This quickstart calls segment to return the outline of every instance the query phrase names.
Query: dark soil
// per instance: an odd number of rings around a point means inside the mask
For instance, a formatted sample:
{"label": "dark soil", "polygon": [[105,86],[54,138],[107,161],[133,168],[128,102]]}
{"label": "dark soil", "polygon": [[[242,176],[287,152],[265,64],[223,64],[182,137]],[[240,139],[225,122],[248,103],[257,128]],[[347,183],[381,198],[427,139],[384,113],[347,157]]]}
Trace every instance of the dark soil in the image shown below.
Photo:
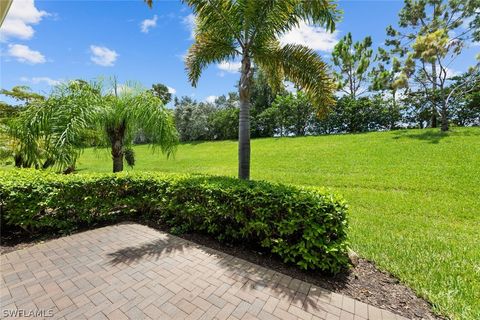
{"label": "dark soil", "polygon": [[[413,291],[391,275],[376,268],[372,262],[359,258],[356,264],[349,270],[333,276],[311,271],[303,271],[292,265],[285,264],[275,256],[244,245],[230,245],[222,243],[206,235],[188,233],[179,236],[185,239],[240,258],[271,269],[340,294],[344,294],[353,298],[380,308],[389,310],[395,313],[411,319],[445,319],[434,314],[431,309],[431,305],[423,299],[417,297]],[[38,243],[63,236],[59,235],[35,237],[26,236],[19,231],[8,234],[1,233],[0,255],[10,252],[32,246]],[[154,224],[136,221],[157,229],[168,232],[169,228],[163,225]],[[80,228],[77,232],[93,228]],[[104,225],[95,225],[99,227]]]}

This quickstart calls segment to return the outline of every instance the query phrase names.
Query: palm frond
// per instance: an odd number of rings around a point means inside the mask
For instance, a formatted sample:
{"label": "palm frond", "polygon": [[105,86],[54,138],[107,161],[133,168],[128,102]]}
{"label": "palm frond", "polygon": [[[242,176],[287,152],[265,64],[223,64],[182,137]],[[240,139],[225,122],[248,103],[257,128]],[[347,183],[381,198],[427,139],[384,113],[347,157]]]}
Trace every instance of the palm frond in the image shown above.
{"label": "palm frond", "polygon": [[150,138],[152,147],[154,148],[159,147],[161,151],[169,156],[175,152],[179,140],[177,130],[176,130],[173,118],[173,114],[166,109],[160,99],[156,97],[149,91],[145,91],[140,95],[136,96],[130,103],[132,103],[132,107],[129,111],[134,118],[134,123],[132,123],[136,129],[140,129]]}
{"label": "palm frond", "polygon": [[283,86],[283,82],[285,78],[284,70],[282,65],[277,58],[272,60],[272,56],[274,56],[280,49],[280,45],[277,40],[273,40],[266,43],[252,48],[255,61],[255,65],[262,71],[265,76],[270,87],[274,92],[278,92]]}
{"label": "palm frond", "polygon": [[80,142],[86,131],[90,127],[98,112],[100,100],[98,88],[85,82],[74,81],[69,83],[57,86],[51,96],[45,103],[45,109],[47,112],[46,122],[42,133],[46,142],[46,159],[55,159],[55,166],[61,170],[74,164],[81,152],[81,147]]}
{"label": "palm frond", "polygon": [[251,41],[254,43],[264,43],[277,38],[282,34],[290,30],[300,22],[299,16],[295,14],[296,6],[296,1],[292,0],[281,1],[273,0],[267,0],[263,1],[252,1],[256,4],[251,10],[245,13],[249,15],[249,21],[251,21],[251,26],[252,32]]}
{"label": "palm frond", "polygon": [[324,26],[327,30],[333,32],[335,29],[336,22],[339,21],[342,12],[338,9],[335,1],[331,0],[298,0],[298,5],[296,6],[297,14],[302,19],[310,23]]}
{"label": "palm frond", "polygon": [[335,28],[335,23],[340,19],[340,11],[336,9],[336,4],[331,0],[288,0],[282,1],[267,0],[263,1],[254,1],[257,5],[256,12],[252,12],[252,16],[256,18],[254,26],[254,42],[263,42],[270,41],[291,30],[302,22],[306,22],[322,26],[332,32]]}
{"label": "palm frond", "polygon": [[216,32],[209,32],[205,30],[200,32],[196,36],[195,43],[190,47],[185,61],[188,77],[192,85],[196,86],[202,71],[209,63],[219,63],[225,60],[227,60],[233,57],[237,54],[234,37],[221,36]]}
{"label": "palm frond", "polygon": [[49,125],[48,118],[50,113],[44,101],[36,101],[19,113],[17,117],[8,122],[8,134],[12,143],[13,148],[12,152],[16,157],[20,157],[22,160],[22,165],[26,167],[34,166],[38,167],[43,159],[51,137],[45,137],[44,132],[49,131],[48,127]]}
{"label": "palm frond", "polygon": [[215,32],[225,37],[235,39],[240,47],[244,45],[244,40],[242,34],[243,30],[243,16],[238,4],[234,1],[226,0],[183,0],[191,7],[196,19],[196,29],[199,33],[204,31],[208,33]]}
{"label": "palm frond", "polygon": [[263,70],[276,77],[275,73],[282,75],[287,79],[298,85],[307,95],[320,113],[327,109],[335,103],[333,96],[335,89],[335,85],[330,74],[329,74],[327,65],[323,62],[318,54],[310,48],[300,45],[289,44],[282,47],[276,42],[271,42],[269,46],[264,45],[260,48],[256,48],[254,57],[255,61]]}

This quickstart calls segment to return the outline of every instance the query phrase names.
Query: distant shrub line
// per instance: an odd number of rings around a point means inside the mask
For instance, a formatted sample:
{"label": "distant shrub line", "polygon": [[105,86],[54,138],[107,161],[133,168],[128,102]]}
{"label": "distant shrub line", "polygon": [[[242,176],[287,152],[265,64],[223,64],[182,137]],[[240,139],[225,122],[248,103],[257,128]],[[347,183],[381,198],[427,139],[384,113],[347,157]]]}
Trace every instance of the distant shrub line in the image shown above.
{"label": "distant shrub line", "polygon": [[221,241],[235,243],[247,243],[262,247],[281,257],[286,262],[292,262],[304,269],[315,269],[335,273],[340,271],[348,262],[346,251],[347,206],[344,200],[338,196],[317,188],[303,188],[263,182],[241,181],[232,178],[197,175],[135,174],[101,174],[63,175],[27,170],[0,172],[0,204],[3,231],[16,226],[33,233],[46,232],[70,232],[80,227],[105,222],[112,222],[139,216],[149,221],[167,224],[173,233],[198,232],[212,235]]}

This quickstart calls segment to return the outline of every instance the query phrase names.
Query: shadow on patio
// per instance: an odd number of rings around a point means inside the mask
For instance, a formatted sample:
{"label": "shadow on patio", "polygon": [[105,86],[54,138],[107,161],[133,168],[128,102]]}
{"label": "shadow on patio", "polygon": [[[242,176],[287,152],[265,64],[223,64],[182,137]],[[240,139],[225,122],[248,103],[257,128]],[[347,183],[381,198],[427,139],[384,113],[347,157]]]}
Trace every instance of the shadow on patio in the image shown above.
{"label": "shadow on patio", "polygon": [[[117,266],[123,264],[130,266],[145,261],[154,261],[162,263],[160,260],[164,259],[167,264],[174,268],[179,268],[188,278],[192,283],[198,279],[207,281],[211,274],[206,274],[199,271],[209,267],[216,271],[217,280],[224,282],[220,286],[228,284],[229,287],[235,286],[239,290],[237,294],[246,299],[261,295],[274,297],[287,303],[286,307],[288,310],[288,304],[309,312],[322,314],[332,312],[331,292],[325,289],[310,284],[275,271],[226,254],[210,248],[205,247],[177,237],[166,234],[158,239],[137,245],[123,248],[108,254],[110,259],[109,264]],[[198,264],[191,266],[183,265],[180,261],[189,260]],[[248,302],[253,303],[253,299]]]}

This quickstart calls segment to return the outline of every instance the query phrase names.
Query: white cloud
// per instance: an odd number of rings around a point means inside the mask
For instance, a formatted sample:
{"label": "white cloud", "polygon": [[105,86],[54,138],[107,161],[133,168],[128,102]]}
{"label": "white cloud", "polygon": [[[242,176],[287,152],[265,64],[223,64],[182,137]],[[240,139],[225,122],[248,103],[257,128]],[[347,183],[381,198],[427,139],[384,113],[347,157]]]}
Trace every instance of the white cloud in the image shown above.
{"label": "white cloud", "polygon": [[211,95],[209,97],[208,95],[205,99],[206,102],[210,103],[214,103],[215,101],[218,97],[219,96]]}
{"label": "white cloud", "polygon": [[34,0],[16,0],[12,2],[9,12],[2,25],[0,32],[0,40],[5,41],[9,38],[17,38],[27,40],[33,37],[35,31],[31,25],[38,24],[44,16],[48,15],[48,13],[44,11],[40,11],[35,7]]}
{"label": "white cloud", "polygon": [[118,56],[117,52],[108,48],[94,45],[91,45],[90,47],[91,55],[92,53],[91,60],[96,64],[102,66],[113,66]]}
{"label": "white cloud", "polygon": [[46,61],[45,56],[38,51],[32,50],[26,45],[14,44],[10,44],[8,47],[8,55],[12,57],[16,58],[16,60],[20,62],[34,64],[45,63]]}
{"label": "white cloud", "polygon": [[21,77],[20,80],[24,82],[28,82],[33,84],[37,84],[44,83],[50,86],[54,86],[59,84],[63,81],[62,80],[58,80],[47,77],[34,77],[30,78],[26,77]]}
{"label": "white cloud", "polygon": [[173,88],[169,86],[167,86],[168,90],[169,93],[173,95],[177,94],[176,93],[176,89]]}
{"label": "white cloud", "polygon": [[141,32],[146,33],[148,33],[150,28],[152,28],[156,26],[157,24],[158,16],[156,15],[154,15],[152,19],[147,19],[143,20],[141,24],[140,23],[141,28]]}
{"label": "white cloud", "polygon": [[233,73],[239,72],[239,71],[241,67],[241,62],[232,62],[224,61],[216,65],[221,70],[226,72]]}
{"label": "white cloud", "polygon": [[314,50],[324,51],[328,52],[332,51],[337,42],[338,31],[332,32],[334,33],[327,32],[324,28],[308,24],[302,21],[299,26],[293,29],[285,34],[281,37],[280,41],[283,45],[288,44],[300,44],[309,47]]}
{"label": "white cloud", "polygon": [[195,16],[194,14],[190,14],[182,18],[182,21],[185,26],[186,25],[190,32],[190,39],[194,39],[196,27],[196,23]]}
{"label": "white cloud", "polygon": [[453,77],[457,76],[461,74],[462,73],[458,71],[450,68],[445,68],[446,74],[447,79]]}

